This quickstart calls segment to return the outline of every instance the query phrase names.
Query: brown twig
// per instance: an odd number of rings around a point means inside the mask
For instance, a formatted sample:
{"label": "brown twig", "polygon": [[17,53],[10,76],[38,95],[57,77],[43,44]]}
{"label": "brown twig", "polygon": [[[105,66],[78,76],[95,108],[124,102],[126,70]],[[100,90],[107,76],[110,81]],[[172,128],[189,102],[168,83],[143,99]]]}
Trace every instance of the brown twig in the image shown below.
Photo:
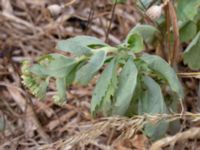
{"label": "brown twig", "polygon": [[[8,89],[8,90],[13,97],[15,96],[15,101],[19,102],[20,107],[23,112],[25,111],[26,113],[26,121],[30,121],[31,122],[36,126],[38,133],[43,139],[45,142],[49,142],[51,141],[50,137],[46,134],[41,125],[33,108],[32,103],[29,97],[31,97],[25,93],[22,89],[8,84],[5,84],[1,83],[0,85],[6,86]],[[21,94],[22,94],[26,97],[24,99]],[[10,91],[11,89],[12,86],[12,91]],[[21,116],[16,116],[19,117]],[[16,113],[15,115],[17,115]],[[12,93],[13,92],[15,93]]]}
{"label": "brown twig", "polygon": [[[169,5],[167,4],[165,8],[166,20],[166,24],[167,38],[167,44],[168,52],[171,52],[171,48],[170,35],[170,18],[169,9]],[[170,62],[170,58],[168,54],[168,62]]]}
{"label": "brown twig", "polygon": [[168,146],[168,145],[173,146],[179,141],[184,141],[188,139],[192,139],[195,138],[200,137],[200,128],[192,128],[184,132],[179,133],[173,136],[164,138],[156,142],[151,146],[150,150],[162,150],[163,147]]}
{"label": "brown twig", "polygon": [[181,73],[177,73],[177,75],[183,78],[193,78],[200,79],[200,72],[179,72]]}
{"label": "brown twig", "polygon": [[72,0],[69,2],[64,4],[65,8],[66,7],[70,6],[76,2],[76,0]]}
{"label": "brown twig", "polygon": [[174,67],[176,66],[178,53],[179,51],[180,42],[179,37],[179,30],[177,18],[176,12],[172,2],[170,0],[168,3],[168,8],[170,16],[170,18],[172,25],[173,29],[173,33],[174,41],[173,50],[171,50],[170,55],[170,64]]}
{"label": "brown twig", "polygon": [[115,0],[115,2],[112,9],[111,16],[111,20],[110,20],[108,28],[106,34],[106,38],[105,42],[108,42],[110,30],[111,30],[111,26],[114,19],[115,9],[117,5],[117,0]]}
{"label": "brown twig", "polygon": [[87,23],[86,27],[87,25],[86,34],[88,31],[93,18],[94,14],[94,8],[95,10],[94,4],[94,0],[92,0],[90,8],[90,10]]}
{"label": "brown twig", "polygon": [[38,133],[43,139],[44,140],[46,141],[44,142],[51,143],[51,138],[49,136],[44,130],[38,119],[34,109],[33,110],[33,105],[31,100],[30,97],[29,99],[30,95],[26,95],[27,105],[27,107],[26,114],[30,115],[28,117],[30,118],[31,116],[31,120],[35,123],[34,124],[37,128]]}

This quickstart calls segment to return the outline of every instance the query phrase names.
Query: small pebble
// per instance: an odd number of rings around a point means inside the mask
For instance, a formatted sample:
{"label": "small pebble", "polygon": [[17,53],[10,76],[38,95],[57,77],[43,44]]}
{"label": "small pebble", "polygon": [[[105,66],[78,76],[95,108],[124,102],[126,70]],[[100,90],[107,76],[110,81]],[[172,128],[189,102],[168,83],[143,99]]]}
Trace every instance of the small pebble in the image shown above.
{"label": "small pebble", "polygon": [[48,6],[48,9],[53,16],[57,16],[62,12],[63,6],[61,5],[62,6],[55,4]]}
{"label": "small pebble", "polygon": [[162,5],[155,5],[151,6],[146,12],[146,15],[150,17],[152,20],[156,20],[156,19],[160,18],[160,17],[162,13],[162,7],[163,9]]}

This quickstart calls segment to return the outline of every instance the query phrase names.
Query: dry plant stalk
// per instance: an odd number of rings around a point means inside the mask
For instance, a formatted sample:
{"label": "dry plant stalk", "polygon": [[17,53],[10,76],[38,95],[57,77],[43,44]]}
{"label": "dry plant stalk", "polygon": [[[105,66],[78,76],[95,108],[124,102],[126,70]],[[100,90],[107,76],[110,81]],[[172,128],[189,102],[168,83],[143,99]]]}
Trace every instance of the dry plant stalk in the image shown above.
{"label": "dry plant stalk", "polygon": [[181,73],[178,73],[179,76],[183,78],[193,78],[200,79],[200,72],[189,72],[183,73],[185,72]]}
{"label": "dry plant stalk", "polygon": [[[146,124],[150,122],[153,123],[159,122],[160,120],[164,120],[169,122],[183,118],[183,115],[183,114],[164,114],[150,115],[146,114],[141,116],[136,116],[132,118],[118,117],[112,117],[104,118],[97,120],[94,122],[86,123],[84,126],[86,126],[90,127],[86,130],[82,131],[78,134],[68,138],[61,140],[58,141],[49,145],[45,145],[40,147],[40,150],[46,150],[53,147],[57,147],[63,149],[61,150],[66,150],[73,147],[75,145],[79,143],[88,144],[90,140],[92,140],[105,133],[110,129],[114,129],[122,131],[118,138],[112,143],[115,144],[121,140],[126,139],[130,139],[134,136],[136,132],[135,131],[141,130],[144,126]],[[167,137],[159,141],[152,145],[153,148],[160,146],[164,146],[168,145],[173,141],[177,142],[181,140],[185,140],[189,138],[195,138],[195,137],[200,135],[200,128],[195,128],[185,132],[179,133],[176,135],[171,137]],[[196,114],[188,113],[188,112],[184,114],[184,118],[190,121],[195,122],[200,120],[200,114]],[[151,150],[158,150],[156,149],[152,149],[151,147]]]}
{"label": "dry plant stalk", "polygon": [[[178,54],[180,44],[179,35],[179,29],[177,19],[176,11],[174,7],[173,2],[170,0],[166,0],[160,5],[154,5],[149,8],[146,13],[149,18],[153,20],[155,20],[159,18],[161,16],[162,10],[165,6],[166,21],[167,35],[167,45],[169,53],[169,60],[168,60],[171,65],[174,66],[176,65],[176,60],[179,53]],[[171,49],[170,40],[170,24],[172,24],[173,32],[174,42],[173,49]]]}
{"label": "dry plant stalk", "polygon": [[169,54],[170,60],[169,58],[170,62],[169,63],[173,66],[175,66],[176,65],[177,57],[179,53],[180,42],[179,37],[179,30],[177,18],[176,11],[174,7],[172,2],[170,0],[168,4],[169,13],[170,17],[169,15],[172,24],[173,30],[174,42],[173,49],[174,50],[170,51],[170,56]]}
{"label": "dry plant stalk", "polygon": [[174,146],[177,142],[181,141],[185,141],[189,139],[199,138],[200,136],[200,128],[194,127],[196,128],[192,128],[186,131],[176,134],[176,135],[164,138],[156,142],[151,146],[150,150],[162,150],[163,147],[170,145],[170,146]]}
{"label": "dry plant stalk", "polygon": [[80,142],[84,144],[87,144],[92,140],[103,134],[107,131],[112,128],[122,131],[120,136],[117,138],[116,143],[119,139],[120,140],[133,137],[135,133],[135,131],[140,130],[141,130],[144,124],[144,116],[137,116],[133,118],[132,119],[123,117],[112,117],[104,118],[97,120],[98,121],[88,123],[89,128],[88,129],[83,131],[76,135],[68,138],[61,141],[59,141],[49,145],[45,145],[41,147],[40,146],[40,150],[46,150],[53,147],[58,147],[62,149],[62,150],[66,150],[72,147]]}

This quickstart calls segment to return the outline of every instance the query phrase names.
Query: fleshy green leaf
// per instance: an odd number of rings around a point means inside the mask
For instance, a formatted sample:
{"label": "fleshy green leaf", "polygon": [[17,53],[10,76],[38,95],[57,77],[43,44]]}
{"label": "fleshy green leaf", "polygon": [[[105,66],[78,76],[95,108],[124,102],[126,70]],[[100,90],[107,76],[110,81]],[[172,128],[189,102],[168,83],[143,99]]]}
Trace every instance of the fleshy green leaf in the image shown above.
{"label": "fleshy green leaf", "polygon": [[91,50],[90,46],[92,45],[92,46],[96,45],[97,46],[107,46],[107,44],[106,44],[102,41],[94,37],[88,36],[75,36],[77,37],[70,38],[66,40],[64,40],[58,41],[57,46],[56,48],[60,50],[72,53],[77,56],[86,55],[87,55],[91,54]]}
{"label": "fleshy green leaf", "polygon": [[[161,90],[160,86],[151,78],[147,76],[145,76],[144,79],[144,84],[146,87],[146,91],[141,96],[140,101],[139,99],[138,110],[140,115],[142,115],[145,113],[152,115],[159,114],[167,113],[167,109],[166,106]],[[144,132],[153,140],[155,140],[161,138],[166,132],[168,127],[168,123],[162,120],[163,121],[158,122],[157,124],[149,123],[146,125],[145,124],[145,128]]]}
{"label": "fleshy green leaf", "polygon": [[151,78],[147,76],[145,76],[144,79],[144,84],[146,88],[146,91],[140,96],[142,96],[140,100],[139,99],[139,103],[138,110],[140,115],[144,113],[147,113],[151,115],[161,113],[166,113],[167,111],[166,104],[165,104],[161,89],[159,85]]}
{"label": "fleshy green leaf", "polygon": [[46,92],[48,85],[49,82],[47,81],[50,79],[46,78],[48,79],[40,79],[39,77],[35,77],[30,75],[31,76],[27,75],[22,75],[22,79],[23,79],[22,83],[27,87],[29,88],[30,92],[38,98],[41,99],[43,99],[46,93]]}
{"label": "fleshy green leaf", "polygon": [[168,129],[169,125],[169,123],[163,120],[160,121],[155,124],[156,123],[150,123],[146,124],[144,131],[146,135],[150,137],[152,141],[158,140],[159,139],[163,137],[166,133]]}
{"label": "fleshy green leaf", "polygon": [[177,9],[178,18],[183,21],[193,20],[196,15],[198,14],[198,10],[200,5],[200,0],[178,0]]}
{"label": "fleshy green leaf", "polygon": [[24,61],[22,67],[22,74],[21,79],[22,77],[22,82],[28,89],[29,87],[30,92],[38,98],[43,99],[46,93],[46,92],[49,82],[49,78],[43,75],[43,74],[44,73],[40,74],[41,73],[39,70],[39,75],[36,75],[31,72],[30,71],[30,66],[31,66],[30,62],[26,61]]}
{"label": "fleshy green leaf", "polygon": [[165,78],[169,85],[171,89],[178,97],[178,99],[182,99],[184,96],[184,95],[183,91],[182,86],[175,72],[166,61],[164,61],[161,57],[153,55],[145,54],[140,58],[144,61],[149,65],[150,69],[151,69],[157,73],[158,73],[163,77]]}
{"label": "fleshy green leaf", "polygon": [[184,60],[184,63],[187,64],[190,68],[195,70],[200,69],[200,32],[199,32],[189,45],[185,51],[183,56]]}
{"label": "fleshy green leaf", "polygon": [[39,85],[37,94],[36,94],[38,98],[43,99],[44,98],[47,91],[48,86],[49,82],[49,81],[48,77],[47,79],[40,82]]}
{"label": "fleshy green leaf", "polygon": [[122,115],[124,115],[126,112],[130,104],[134,91],[136,87],[137,81],[137,77],[138,73],[137,69],[135,65],[132,57],[130,57],[124,66],[119,76],[119,83],[118,88],[116,94],[116,101],[114,107],[113,114]]}
{"label": "fleshy green leaf", "polygon": [[71,85],[74,81],[76,76],[77,71],[80,67],[81,66],[83,65],[81,64],[85,62],[83,62],[79,64],[71,70],[65,78],[66,82],[66,85],[67,87]]}
{"label": "fleshy green leaf", "polygon": [[79,69],[76,75],[76,81],[81,84],[84,85],[85,85],[90,81],[97,71],[101,68],[104,63],[106,56],[106,52],[104,51],[98,51],[100,52],[96,52],[91,58],[88,63]]}
{"label": "fleshy green leaf", "polygon": [[180,40],[183,42],[188,42],[190,40],[194,37],[195,37],[195,36],[197,32],[197,27],[195,23],[191,21],[189,21],[185,23],[180,29]]}
{"label": "fleshy green leaf", "polygon": [[98,81],[97,82],[97,83],[92,96],[91,107],[91,111],[94,115],[96,111],[100,108],[102,103],[103,103],[102,101],[106,95],[108,89],[110,85],[114,74],[115,74],[116,70],[116,61],[117,60],[113,59],[112,60],[107,67],[103,72]]}
{"label": "fleshy green leaf", "polygon": [[[133,94],[131,102],[128,109],[127,110],[126,114],[125,115],[129,117],[131,117],[135,115],[138,115],[138,101],[140,97],[144,90],[142,86],[143,86],[143,82],[141,81],[142,75],[143,74],[138,74],[137,81],[137,83],[134,94]],[[139,72],[139,67],[138,70]]]}
{"label": "fleshy green leaf", "polygon": [[127,40],[126,43],[127,44],[129,49],[130,49],[135,53],[142,52],[140,51],[144,50],[144,48],[143,37],[138,33],[135,33],[131,34],[129,37],[128,35],[128,39],[125,40]]}
{"label": "fleshy green leaf", "polygon": [[107,90],[105,95],[102,100],[102,104],[100,110],[103,114],[104,116],[108,116],[112,114],[113,102],[113,98],[116,92],[118,83],[117,74],[116,68],[113,72],[112,78]]}
{"label": "fleshy green leaf", "polygon": [[158,33],[159,35],[159,30],[158,30],[154,27],[150,25],[136,25],[129,33],[126,39],[126,40],[130,38],[131,35],[135,33],[139,33],[142,37],[144,41],[148,44],[153,44],[153,43],[157,37]]}
{"label": "fleshy green leaf", "polygon": [[44,68],[47,70],[45,70],[48,75],[51,76],[57,77],[61,78],[66,76],[77,64],[77,62],[70,58],[66,57],[62,55],[54,54],[55,55],[51,55],[53,56],[53,60],[51,60],[49,64]]}
{"label": "fleshy green leaf", "polygon": [[54,98],[54,102],[59,105],[63,105],[66,101],[67,100],[66,95],[66,82],[65,78],[57,78],[56,80],[56,84],[57,94],[52,98]]}
{"label": "fleshy green leaf", "polygon": [[30,67],[30,70],[33,74],[41,76],[47,76],[46,72],[43,66],[39,64],[34,64],[34,65]]}
{"label": "fleshy green leaf", "polygon": [[61,78],[67,76],[70,71],[77,65],[77,62],[72,59],[62,55],[58,54],[51,54],[50,57],[49,61],[45,64],[37,64],[33,65],[30,69],[31,72],[37,75],[44,75],[52,77],[57,77]]}

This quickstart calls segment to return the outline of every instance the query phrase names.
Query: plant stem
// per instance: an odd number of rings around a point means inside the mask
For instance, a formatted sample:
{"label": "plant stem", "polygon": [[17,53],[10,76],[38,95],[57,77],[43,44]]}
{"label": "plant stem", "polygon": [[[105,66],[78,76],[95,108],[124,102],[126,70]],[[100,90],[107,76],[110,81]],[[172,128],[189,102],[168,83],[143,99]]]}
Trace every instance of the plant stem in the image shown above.
{"label": "plant stem", "polygon": [[100,51],[104,51],[108,53],[115,52],[113,53],[117,52],[118,49],[116,47],[106,46],[107,47],[103,47],[98,49],[93,49],[92,52],[95,53]]}
{"label": "plant stem", "polygon": [[[93,49],[91,50],[93,54],[94,54],[100,51],[104,51],[108,53],[114,53],[119,52],[116,50],[119,50],[115,47],[107,46],[105,47],[104,47],[97,49]],[[76,57],[75,60],[77,63],[82,61],[87,60],[91,57],[89,56],[84,55],[80,57]]]}

